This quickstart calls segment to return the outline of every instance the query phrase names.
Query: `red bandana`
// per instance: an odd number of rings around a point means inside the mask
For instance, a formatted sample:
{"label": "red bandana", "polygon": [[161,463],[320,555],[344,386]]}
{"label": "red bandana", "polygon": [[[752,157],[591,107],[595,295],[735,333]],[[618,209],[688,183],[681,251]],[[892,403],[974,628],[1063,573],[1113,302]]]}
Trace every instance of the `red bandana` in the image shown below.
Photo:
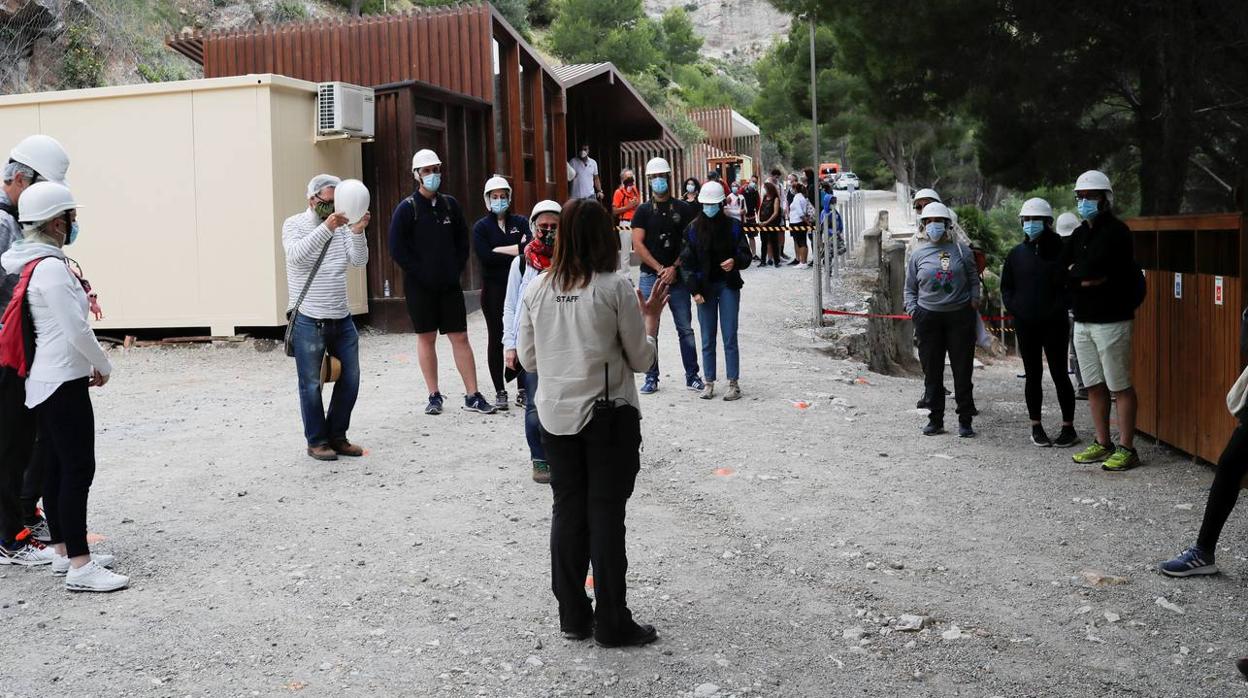
{"label": "red bandana", "polygon": [[539,238],[535,238],[526,246],[524,251],[527,263],[539,272],[545,271],[550,266],[553,250],[548,246]]}

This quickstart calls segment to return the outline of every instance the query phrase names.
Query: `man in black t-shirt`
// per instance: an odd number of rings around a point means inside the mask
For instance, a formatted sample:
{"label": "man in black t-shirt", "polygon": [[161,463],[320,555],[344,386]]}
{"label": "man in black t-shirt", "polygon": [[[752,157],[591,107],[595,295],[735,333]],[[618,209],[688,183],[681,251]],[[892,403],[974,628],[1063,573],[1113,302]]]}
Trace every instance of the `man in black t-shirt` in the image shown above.
{"label": "man in black t-shirt", "polygon": [[747,236],[749,245],[754,262],[760,262],[757,246],[758,233],[756,229],[758,212],[761,199],[758,189],[757,176],[753,176],[749,182],[744,192],[743,197],[745,202],[744,223],[744,230]]}
{"label": "man in black t-shirt", "polygon": [[[661,278],[669,284],[669,307],[678,333],[687,389],[701,391],[704,385],[700,375],[692,323],[692,298],[678,273],[679,259],[684,231],[698,213],[695,205],[673,199],[670,192],[671,168],[664,158],[653,158],[646,165],[645,174],[653,195],[652,200],[637,207],[632,222],[632,236],[633,248],[642,260],[639,287],[643,296],[648,297],[656,281]],[[657,359],[646,375],[641,394],[652,394],[658,391],[659,372]]]}

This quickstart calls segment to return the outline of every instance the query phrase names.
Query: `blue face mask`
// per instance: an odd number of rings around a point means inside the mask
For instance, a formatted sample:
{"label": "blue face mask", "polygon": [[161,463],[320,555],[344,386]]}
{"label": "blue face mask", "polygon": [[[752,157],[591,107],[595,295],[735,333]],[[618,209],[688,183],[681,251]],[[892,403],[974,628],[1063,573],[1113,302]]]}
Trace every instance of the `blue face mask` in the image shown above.
{"label": "blue face mask", "polygon": [[77,221],[74,221],[71,225],[69,233],[66,240],[65,245],[72,245],[78,237],[79,231],[79,225]]}
{"label": "blue face mask", "polygon": [[[509,199],[504,198],[502,199],[492,199],[490,202],[490,209],[495,215],[500,215],[508,209],[509,205]],[[435,187],[430,190],[436,190],[436,185]],[[427,183],[426,186],[428,188]]]}
{"label": "blue face mask", "polygon": [[1022,224],[1023,231],[1028,238],[1032,240],[1036,239],[1044,230],[1044,225],[1043,221],[1024,221]]}
{"label": "blue face mask", "polygon": [[650,181],[650,187],[655,194],[662,195],[668,193],[668,183],[666,178],[662,177],[656,177]]}
{"label": "blue face mask", "polygon": [[422,184],[425,189],[431,192],[437,192],[440,186],[441,181],[441,177],[440,173],[433,173],[422,177]]}
{"label": "blue face mask", "polygon": [[934,242],[939,240],[944,236],[946,229],[945,223],[941,222],[933,222],[926,224],[925,231],[930,240]]}
{"label": "blue face mask", "polygon": [[1099,202],[1094,200],[1084,199],[1077,199],[1077,211],[1082,219],[1091,220],[1099,211]]}
{"label": "blue face mask", "polygon": [[708,218],[716,216],[720,211],[720,204],[703,204],[703,214]]}

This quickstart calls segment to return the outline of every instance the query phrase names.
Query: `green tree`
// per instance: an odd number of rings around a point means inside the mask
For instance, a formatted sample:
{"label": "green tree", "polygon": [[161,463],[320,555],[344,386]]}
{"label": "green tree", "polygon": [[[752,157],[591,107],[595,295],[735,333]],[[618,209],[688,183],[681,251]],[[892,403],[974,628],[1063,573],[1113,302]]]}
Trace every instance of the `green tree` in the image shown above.
{"label": "green tree", "polygon": [[609,61],[626,74],[638,74],[663,63],[662,46],[662,26],[645,16],[641,0],[562,0],[556,18],[551,24],[548,42],[553,53],[568,63],[584,63]]}
{"label": "green tree", "polygon": [[662,33],[662,45],[669,72],[674,72],[677,66],[683,66],[695,63],[698,59],[703,40],[695,34],[693,24],[684,8],[680,7],[672,7],[662,15],[660,22]]}

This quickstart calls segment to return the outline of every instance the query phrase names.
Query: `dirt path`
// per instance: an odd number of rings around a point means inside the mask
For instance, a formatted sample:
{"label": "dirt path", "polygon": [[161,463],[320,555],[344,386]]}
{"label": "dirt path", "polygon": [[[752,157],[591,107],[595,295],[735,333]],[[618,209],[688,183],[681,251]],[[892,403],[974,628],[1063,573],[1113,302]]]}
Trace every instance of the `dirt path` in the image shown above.
{"label": "dirt path", "polygon": [[[371,451],[364,459],[322,465],[303,456],[292,363],[279,353],[216,347],[117,352],[117,378],[96,395],[100,463],[92,503],[92,528],[103,533],[135,587],[111,596],[69,596],[45,571],[0,568],[0,619],[4,625],[0,695],[473,695],[1062,696],[1248,695],[1230,660],[1244,651],[1245,517],[1233,516],[1219,554],[1224,576],[1175,582],[1150,570],[1194,537],[1211,471],[1150,444],[1141,448],[1148,467],[1113,476],[1069,462],[1069,452],[1030,447],[1018,363],[1006,360],[976,373],[979,439],[922,438],[917,379],[870,376],[857,362],[832,360],[806,328],[809,270],[747,270],[741,333],[744,400],[703,402],[678,386],[675,335],[667,322],[660,337],[665,379],[659,394],[645,398],[643,469],[629,513],[631,605],[640,619],[658,625],[663,640],[641,651],[603,650],[559,638],[548,574],[549,491],[529,481],[520,414],[426,416],[411,336],[367,336],[362,343],[364,378],[352,436]],[[1122,585],[1087,585],[1084,569],[1127,579]],[[922,631],[901,631],[903,613],[927,617]],[[470,322],[480,352],[485,330],[478,315]],[[452,368],[444,364],[445,393],[453,393]],[[1086,404],[1080,403],[1078,427],[1088,433]],[[1183,609],[1182,616],[1157,604],[1159,596]],[[1048,420],[1058,421],[1050,390]]]}

